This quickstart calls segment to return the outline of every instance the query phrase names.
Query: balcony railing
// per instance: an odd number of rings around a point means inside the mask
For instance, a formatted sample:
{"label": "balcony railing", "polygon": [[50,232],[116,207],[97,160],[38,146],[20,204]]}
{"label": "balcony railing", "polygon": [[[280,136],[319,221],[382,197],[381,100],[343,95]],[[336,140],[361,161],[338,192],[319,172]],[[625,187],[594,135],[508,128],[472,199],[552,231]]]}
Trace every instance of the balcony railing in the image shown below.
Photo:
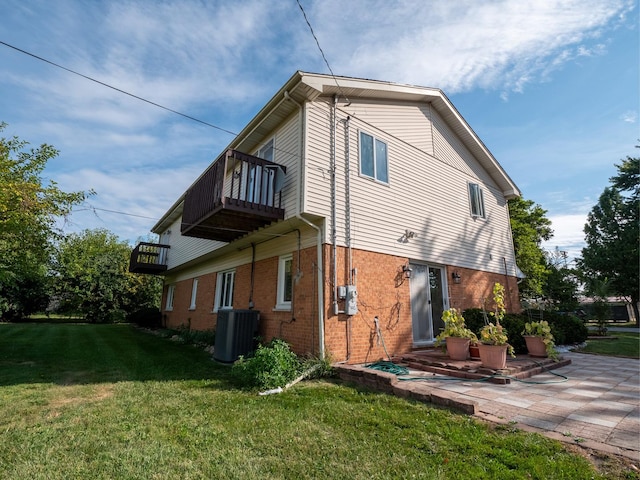
{"label": "balcony railing", "polygon": [[133,273],[154,274],[159,274],[167,270],[167,256],[169,245],[158,244],[145,242],[141,242],[133,250],[130,257],[129,271]]}
{"label": "balcony railing", "polygon": [[229,242],[270,223],[284,218],[284,210],[282,204],[281,191],[286,168],[270,161],[233,150],[228,150],[215,161],[186,194],[184,202],[181,230],[182,235]]}

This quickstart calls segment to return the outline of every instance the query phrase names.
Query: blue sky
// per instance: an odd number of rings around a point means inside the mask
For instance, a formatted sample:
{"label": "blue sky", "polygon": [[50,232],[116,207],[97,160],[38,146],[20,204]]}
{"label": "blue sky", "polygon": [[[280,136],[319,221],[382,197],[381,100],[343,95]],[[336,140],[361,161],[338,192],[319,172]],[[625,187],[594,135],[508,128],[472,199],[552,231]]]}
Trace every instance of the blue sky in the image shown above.
{"label": "blue sky", "polygon": [[[574,257],[582,247],[585,218],[623,157],[638,155],[640,94],[639,11],[637,0],[510,0],[320,1],[300,0],[334,74],[442,88],[529,200],[541,204],[552,221],[555,235],[544,247],[565,250]],[[4,0],[0,24],[0,40],[123,90],[233,132],[239,131],[296,70],[329,73],[296,0],[176,1]],[[64,226],[66,232],[105,227],[131,243],[142,237],[211,161],[227,146],[233,136],[145,103],[69,73],[0,44],[0,120],[9,124],[2,136],[16,135],[34,144],[49,143],[61,151],[59,156],[49,162],[45,174],[66,191],[93,189],[98,193],[75,211]]]}

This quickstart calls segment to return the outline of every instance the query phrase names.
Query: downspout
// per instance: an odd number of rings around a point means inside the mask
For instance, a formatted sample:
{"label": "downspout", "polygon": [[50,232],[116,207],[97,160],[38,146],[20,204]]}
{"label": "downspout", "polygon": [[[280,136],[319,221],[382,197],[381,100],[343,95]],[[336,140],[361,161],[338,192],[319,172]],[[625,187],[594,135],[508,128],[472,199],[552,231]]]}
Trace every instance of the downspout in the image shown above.
{"label": "downspout", "polygon": [[248,306],[249,310],[254,308],[253,296],[254,292],[255,266],[256,244],[252,242],[251,244],[252,252],[251,268],[250,287],[250,294]]}
{"label": "downspout", "polygon": [[[351,213],[350,190],[350,116],[347,116],[345,123],[345,210],[346,216],[345,220],[346,240],[348,252],[347,254],[348,260],[348,285],[354,285],[354,278],[351,230]],[[350,361],[351,353],[351,327],[352,315],[347,315],[346,334],[346,362]]]}
{"label": "downspout", "polygon": [[298,201],[295,217],[310,227],[316,230],[317,234],[316,246],[317,254],[317,298],[318,314],[319,349],[318,354],[320,358],[324,360],[325,356],[324,335],[324,306],[323,287],[322,248],[323,240],[322,229],[305,218],[301,214],[303,205],[302,192],[302,185],[304,177],[304,172],[305,158],[304,154],[305,150],[305,110],[303,105],[291,98],[289,92],[285,90],[284,97],[293,102],[299,107],[301,116],[300,129],[300,175],[296,184],[296,193]]}
{"label": "downspout", "polygon": [[334,95],[331,108],[330,121],[330,140],[331,144],[330,153],[331,193],[331,227],[332,249],[331,263],[332,277],[332,296],[333,310],[334,316],[344,312],[339,311],[337,293],[337,231],[336,224],[337,220],[336,177],[336,113],[337,95]]}

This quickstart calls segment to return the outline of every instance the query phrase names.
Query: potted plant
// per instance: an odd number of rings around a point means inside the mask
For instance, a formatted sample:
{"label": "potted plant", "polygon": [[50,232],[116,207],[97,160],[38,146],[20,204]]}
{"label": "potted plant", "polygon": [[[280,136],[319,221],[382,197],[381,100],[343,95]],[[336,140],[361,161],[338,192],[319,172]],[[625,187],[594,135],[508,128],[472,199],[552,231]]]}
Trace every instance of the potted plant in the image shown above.
{"label": "potted plant", "polygon": [[506,367],[506,354],[509,353],[513,358],[515,356],[513,347],[508,342],[508,338],[507,333],[500,323],[506,311],[504,301],[504,287],[499,283],[495,283],[493,289],[493,297],[495,305],[495,311],[489,314],[495,319],[495,323],[489,322],[481,329],[480,334],[479,354],[483,366],[494,369],[502,369]]}
{"label": "potted plant", "polygon": [[543,321],[534,321],[525,323],[524,329],[521,334],[522,334],[525,340],[527,347],[530,356],[537,357],[548,357],[556,360],[558,355],[555,347],[554,338],[551,332],[551,329],[547,321],[541,320]]}
{"label": "potted plant", "polygon": [[509,353],[513,358],[515,356],[513,347],[508,342],[507,332],[497,320],[496,324],[491,322],[484,326],[480,333],[480,341],[479,348],[480,358],[483,366],[494,369],[502,369],[506,367],[506,354]]}
{"label": "potted plant", "polygon": [[441,317],[445,325],[441,332],[436,338],[436,346],[446,342],[446,347],[447,353],[452,360],[466,360],[469,354],[469,345],[471,340],[478,340],[476,336],[470,329],[466,328],[464,319],[461,312],[453,307],[444,311]]}

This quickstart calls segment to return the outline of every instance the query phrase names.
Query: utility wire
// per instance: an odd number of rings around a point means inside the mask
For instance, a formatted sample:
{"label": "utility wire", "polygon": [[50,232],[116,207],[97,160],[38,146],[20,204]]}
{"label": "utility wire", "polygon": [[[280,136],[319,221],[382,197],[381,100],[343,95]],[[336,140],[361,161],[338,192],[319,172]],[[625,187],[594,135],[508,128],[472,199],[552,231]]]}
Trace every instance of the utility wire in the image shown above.
{"label": "utility wire", "polygon": [[310,22],[302,5],[299,0],[296,0],[299,7],[302,13],[306,23],[314,39],[324,61],[327,67],[339,90],[349,105],[350,103],[348,97],[344,93],[328,61]]}
{"label": "utility wire", "polygon": [[19,52],[27,55],[56,67],[96,83],[144,102],[191,120],[229,134],[237,137],[237,133],[231,131],[191,116],[172,109],[121,89],[68,68],[27,51],[19,48],[0,40],[0,44],[4,45]]}

